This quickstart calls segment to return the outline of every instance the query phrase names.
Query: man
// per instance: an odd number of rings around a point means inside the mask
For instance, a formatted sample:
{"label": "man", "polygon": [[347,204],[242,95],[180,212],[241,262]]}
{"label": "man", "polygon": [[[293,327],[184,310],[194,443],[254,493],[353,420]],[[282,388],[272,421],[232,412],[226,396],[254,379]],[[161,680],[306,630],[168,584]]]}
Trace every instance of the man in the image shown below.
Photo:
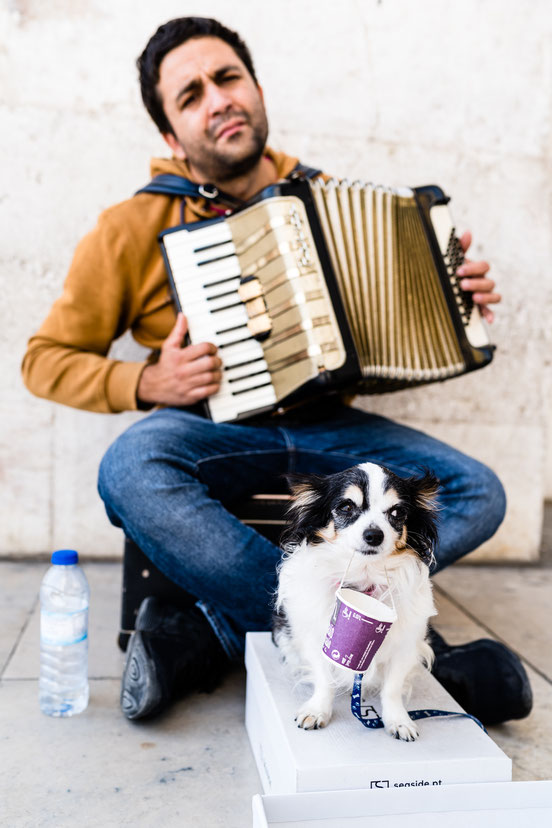
{"label": "man", "polygon": [[[184,612],[147,598],[139,612],[124,671],[120,703],[127,718],[138,719],[161,711],[174,696],[195,689],[213,689],[232,661],[242,658],[245,631],[268,629],[279,549],[235,518],[224,506],[272,484],[288,471],[331,473],[366,460],[378,461],[404,477],[424,465],[433,469],[441,481],[441,538],[436,554],[438,570],[475,548],[492,535],[504,517],[505,497],[499,481],[488,468],[429,437],[331,399],[275,416],[258,417],[245,425],[215,424],[201,416],[197,403],[218,391],[222,363],[212,342],[184,345],[188,320],[175,316],[156,239],[159,231],[182,222],[208,218],[228,210],[228,200],[239,203],[292,172],[298,161],[266,147],[268,128],[262,93],[249,52],[240,37],[212,19],[184,18],[168,22],[155,33],[138,61],[143,101],[173,154],[172,160],[153,160],[152,174],[171,173],[224,192],[224,198],[210,204],[199,193],[187,199],[144,192],[102,214],[96,227],[79,245],[62,295],[29,346],[23,365],[24,380],[34,393],[66,404],[97,411],[159,408],[126,431],[107,452],[100,469],[99,490],[112,523],[122,528],[166,575],[198,600]],[[465,649],[449,647],[435,635],[436,674],[470,711],[492,722],[528,714],[531,704],[530,688],[518,658],[494,642],[476,642]],[[490,320],[490,306],[500,301],[485,262],[471,262],[462,267],[465,285]],[[129,328],[139,342],[152,348],[152,357],[144,363],[117,362],[107,357],[111,342]],[[466,250],[471,238],[466,233],[461,242]]]}

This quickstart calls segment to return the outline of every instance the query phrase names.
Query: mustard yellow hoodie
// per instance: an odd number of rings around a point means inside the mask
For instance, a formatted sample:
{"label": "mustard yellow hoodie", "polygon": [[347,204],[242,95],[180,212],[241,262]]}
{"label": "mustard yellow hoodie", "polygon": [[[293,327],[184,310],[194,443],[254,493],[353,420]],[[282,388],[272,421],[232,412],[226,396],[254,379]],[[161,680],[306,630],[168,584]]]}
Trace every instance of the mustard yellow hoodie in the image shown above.
{"label": "mustard yellow hoodie", "polygon": [[[60,298],[55,302],[40,329],[29,341],[22,368],[24,383],[35,395],[78,408],[106,413],[137,409],[136,391],[141,373],[148,361],[126,362],[106,357],[112,342],[129,329],[137,342],[153,351],[160,347],[174,325],[175,311],[170,295],[167,277],[157,240],[158,232],[181,222],[181,199],[155,194],[141,194],[108,209],[100,215],[97,225],[78,245]],[[188,165],[175,159],[152,159],[151,174],[170,173],[189,177]],[[187,223],[213,216],[204,200],[186,199],[184,219]],[[297,165],[297,159],[266,149],[282,179]]]}

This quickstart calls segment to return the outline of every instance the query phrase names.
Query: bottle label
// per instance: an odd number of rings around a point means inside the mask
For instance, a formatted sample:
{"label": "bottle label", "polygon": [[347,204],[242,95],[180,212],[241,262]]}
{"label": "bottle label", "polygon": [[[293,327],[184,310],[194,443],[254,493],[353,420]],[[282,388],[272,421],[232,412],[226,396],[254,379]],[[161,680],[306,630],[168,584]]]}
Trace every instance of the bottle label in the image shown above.
{"label": "bottle label", "polygon": [[77,643],[86,639],[88,626],[88,609],[71,612],[67,612],[63,613],[41,610],[40,627],[40,634],[41,640],[44,644],[52,646],[65,646]]}

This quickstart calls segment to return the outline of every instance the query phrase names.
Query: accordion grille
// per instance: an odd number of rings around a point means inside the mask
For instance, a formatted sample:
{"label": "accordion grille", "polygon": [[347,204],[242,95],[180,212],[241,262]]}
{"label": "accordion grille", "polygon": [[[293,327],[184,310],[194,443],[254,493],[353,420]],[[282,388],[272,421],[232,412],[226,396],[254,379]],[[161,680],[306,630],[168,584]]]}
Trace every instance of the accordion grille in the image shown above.
{"label": "accordion grille", "polygon": [[372,379],[419,381],[442,379],[463,372],[465,365],[435,263],[415,198],[411,191],[399,191],[370,184],[314,180],[311,185],[325,239],[337,278],[364,379],[368,382]]}

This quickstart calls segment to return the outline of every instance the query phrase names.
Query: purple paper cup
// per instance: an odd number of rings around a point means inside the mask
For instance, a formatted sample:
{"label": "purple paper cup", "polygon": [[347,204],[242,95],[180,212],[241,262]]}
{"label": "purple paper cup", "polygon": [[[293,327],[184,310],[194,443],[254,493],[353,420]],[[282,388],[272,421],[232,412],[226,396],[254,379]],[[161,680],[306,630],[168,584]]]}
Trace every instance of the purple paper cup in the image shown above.
{"label": "purple paper cup", "polygon": [[356,672],[366,672],[371,662],[396,618],[396,613],[392,608],[369,595],[350,588],[339,588],[336,592],[336,601],[323,646],[323,654],[337,666]]}

